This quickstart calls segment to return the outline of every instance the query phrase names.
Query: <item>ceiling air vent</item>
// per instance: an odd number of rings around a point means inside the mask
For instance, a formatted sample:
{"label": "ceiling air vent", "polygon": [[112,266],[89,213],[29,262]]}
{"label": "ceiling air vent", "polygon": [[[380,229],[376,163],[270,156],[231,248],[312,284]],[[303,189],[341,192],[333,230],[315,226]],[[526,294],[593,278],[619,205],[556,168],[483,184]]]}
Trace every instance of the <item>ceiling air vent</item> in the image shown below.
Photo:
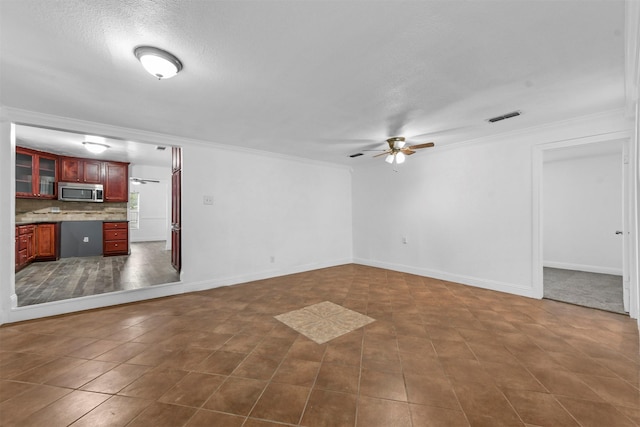
{"label": "ceiling air vent", "polygon": [[357,153],[355,154],[349,155],[350,158],[353,158],[358,157],[363,155],[363,153]]}
{"label": "ceiling air vent", "polygon": [[166,147],[164,146],[156,146],[156,150],[162,151],[166,150]]}
{"label": "ceiling air vent", "polygon": [[508,113],[503,115],[488,119],[487,121],[492,123],[506,119],[507,119],[521,115],[522,114],[518,111],[513,111],[515,112]]}

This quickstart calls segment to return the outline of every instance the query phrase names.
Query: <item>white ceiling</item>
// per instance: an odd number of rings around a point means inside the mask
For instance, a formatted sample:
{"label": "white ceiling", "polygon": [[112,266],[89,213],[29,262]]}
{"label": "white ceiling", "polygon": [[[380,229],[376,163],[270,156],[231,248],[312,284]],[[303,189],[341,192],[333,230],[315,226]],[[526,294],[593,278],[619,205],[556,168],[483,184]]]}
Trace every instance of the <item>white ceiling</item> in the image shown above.
{"label": "white ceiling", "polygon": [[[345,164],[375,161],[369,155],[351,159],[348,155],[367,148],[382,147],[387,137],[401,135],[416,143],[434,141],[437,146],[624,106],[624,2],[613,0],[593,1],[477,1],[204,1],[0,0],[0,92],[5,106],[113,125]],[[131,51],[137,45],[152,45],[173,52],[184,63],[184,70],[173,79],[158,81],[144,71]],[[492,124],[485,119],[518,110],[521,116]]]}

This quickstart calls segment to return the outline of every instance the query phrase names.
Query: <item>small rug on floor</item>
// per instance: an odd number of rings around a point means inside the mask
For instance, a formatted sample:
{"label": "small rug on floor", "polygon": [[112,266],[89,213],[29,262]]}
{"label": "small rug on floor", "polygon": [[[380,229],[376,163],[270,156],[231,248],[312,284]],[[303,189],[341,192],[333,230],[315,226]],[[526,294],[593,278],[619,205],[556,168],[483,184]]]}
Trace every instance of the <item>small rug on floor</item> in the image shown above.
{"label": "small rug on floor", "polygon": [[275,316],[275,318],[318,344],[323,344],[333,339],[353,331],[376,320],[328,301],[326,301],[295,310]]}
{"label": "small rug on floor", "polygon": [[545,267],[544,272],[544,298],[618,313],[625,314],[623,303],[623,285],[621,276]]}

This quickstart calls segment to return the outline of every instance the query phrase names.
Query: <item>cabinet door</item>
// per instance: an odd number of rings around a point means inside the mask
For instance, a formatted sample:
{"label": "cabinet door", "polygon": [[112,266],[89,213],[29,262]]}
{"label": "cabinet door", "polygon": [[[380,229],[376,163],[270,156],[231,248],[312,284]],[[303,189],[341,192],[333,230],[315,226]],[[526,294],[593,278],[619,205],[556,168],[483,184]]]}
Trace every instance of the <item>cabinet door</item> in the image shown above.
{"label": "cabinet door", "polygon": [[41,259],[45,258],[50,259],[56,259],[57,255],[56,250],[56,224],[38,224],[36,227],[36,234],[35,238],[36,246],[36,258]]}
{"label": "cabinet door", "polygon": [[57,197],[57,188],[56,184],[57,180],[57,158],[44,155],[36,156],[37,164],[37,175],[38,179],[36,191],[37,197],[42,198],[48,198],[52,199]]}
{"label": "cabinet door", "polygon": [[104,200],[107,202],[128,202],[128,164],[124,163],[105,162],[104,167]]}
{"label": "cabinet door", "polygon": [[15,177],[15,191],[16,197],[35,197],[34,183],[35,155],[27,151],[16,148]]}
{"label": "cabinet door", "polygon": [[63,157],[61,161],[60,169],[61,181],[66,182],[79,182],[81,174],[81,163],[80,159],[73,158],[69,158]]}
{"label": "cabinet door", "polygon": [[98,184],[102,183],[102,168],[103,162],[99,161],[85,160],[83,163],[83,174],[84,182],[89,183]]}

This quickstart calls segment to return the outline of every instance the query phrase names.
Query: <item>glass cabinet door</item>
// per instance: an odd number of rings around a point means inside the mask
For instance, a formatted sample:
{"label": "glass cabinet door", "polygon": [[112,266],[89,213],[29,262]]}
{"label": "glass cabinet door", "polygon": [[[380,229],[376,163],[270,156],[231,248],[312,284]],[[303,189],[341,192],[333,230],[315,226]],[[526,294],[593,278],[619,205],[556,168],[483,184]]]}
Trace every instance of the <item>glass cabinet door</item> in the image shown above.
{"label": "glass cabinet door", "polygon": [[16,175],[15,190],[16,194],[29,195],[29,196],[33,195],[33,168],[34,156],[26,153],[16,153],[16,160],[15,171]]}
{"label": "glass cabinet door", "polygon": [[37,189],[37,193],[39,197],[54,196],[55,194],[56,160],[40,156],[39,159],[38,171],[39,179],[39,185]]}

